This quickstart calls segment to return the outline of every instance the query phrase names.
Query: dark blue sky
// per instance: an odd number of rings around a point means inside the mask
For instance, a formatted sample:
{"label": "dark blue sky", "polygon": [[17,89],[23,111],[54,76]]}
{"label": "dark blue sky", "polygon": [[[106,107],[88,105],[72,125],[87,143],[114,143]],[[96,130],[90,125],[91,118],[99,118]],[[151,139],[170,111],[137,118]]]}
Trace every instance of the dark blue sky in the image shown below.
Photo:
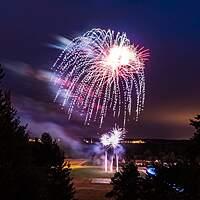
{"label": "dark blue sky", "polygon": [[135,126],[129,125],[129,136],[141,137],[152,138],[150,137],[169,138],[187,138],[191,136],[193,131],[188,125],[188,120],[196,114],[200,112],[200,80],[199,76],[200,72],[199,56],[200,50],[200,11],[199,13],[200,2],[196,1],[174,0],[163,1],[147,0],[138,0],[134,1],[122,0],[97,0],[74,1],[62,0],[37,0],[31,1],[23,0],[19,1],[1,0],[0,25],[0,60],[6,69],[6,84],[12,91],[14,102],[24,122],[28,122],[31,130],[37,132],[43,131],[44,127],[51,127],[49,129],[57,134],[65,133],[69,135],[79,135],[96,134],[93,129],[83,129],[78,120],[69,122],[61,111],[56,106],[53,102],[53,97],[49,86],[48,81],[44,81],[44,76],[51,66],[59,54],[58,50],[47,47],[47,43],[55,43],[54,35],[61,35],[69,38],[73,38],[96,26],[105,29],[109,28],[117,31],[126,32],[130,39],[150,49],[151,56],[146,68],[146,78],[147,90],[145,109],[139,123]]}

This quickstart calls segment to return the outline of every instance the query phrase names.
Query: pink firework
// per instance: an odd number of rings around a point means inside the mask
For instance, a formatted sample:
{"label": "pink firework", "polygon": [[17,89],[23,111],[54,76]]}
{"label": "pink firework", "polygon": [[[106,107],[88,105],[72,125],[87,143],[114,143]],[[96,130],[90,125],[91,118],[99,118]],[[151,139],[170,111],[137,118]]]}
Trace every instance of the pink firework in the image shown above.
{"label": "pink firework", "polygon": [[122,126],[125,127],[127,119],[135,116],[136,120],[144,106],[145,90],[145,83],[144,70],[145,62],[149,56],[149,51],[130,42],[125,33],[113,33],[115,31],[98,29],[92,29],[81,36],[74,39],[66,47],[55,63],[53,67],[56,77],[54,81],[58,86],[58,91],[55,99],[62,97],[62,106],[65,107],[69,118],[71,118],[76,109],[83,117],[85,124],[88,124],[92,121],[98,121],[100,128],[104,120],[108,113],[112,113],[114,120],[122,119]]}

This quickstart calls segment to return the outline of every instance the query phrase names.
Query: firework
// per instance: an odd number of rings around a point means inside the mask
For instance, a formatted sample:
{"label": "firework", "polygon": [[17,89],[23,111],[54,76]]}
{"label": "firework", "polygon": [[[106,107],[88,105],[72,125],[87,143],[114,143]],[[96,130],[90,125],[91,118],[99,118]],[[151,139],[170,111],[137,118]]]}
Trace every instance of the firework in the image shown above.
{"label": "firework", "polygon": [[104,160],[105,168],[105,172],[107,172],[107,165],[108,160],[107,155],[107,149],[112,148],[114,152],[113,151],[113,155],[111,155],[110,168],[110,172],[113,172],[113,163],[114,155],[115,153],[116,161],[116,171],[120,170],[119,169],[118,162],[119,157],[118,156],[118,152],[116,150],[117,147],[119,147],[120,143],[123,139],[125,134],[125,130],[121,128],[116,128],[116,127],[111,130],[111,131],[106,134],[103,134],[100,139],[100,141],[105,148],[105,158],[104,156],[105,162]]}
{"label": "firework", "polygon": [[[110,144],[114,150],[115,157],[116,161],[116,170],[118,173],[119,169],[119,163],[118,165],[119,161],[118,152],[116,150],[117,147],[119,147],[120,143],[124,137],[125,133],[125,130],[121,128],[115,128],[111,131],[110,140]],[[114,155],[112,155],[111,160],[110,171],[113,172],[113,163]]]}
{"label": "firework", "polygon": [[102,144],[104,146],[108,148],[111,147],[115,149],[119,144],[120,142],[123,138],[125,134],[125,130],[121,128],[114,128],[109,132],[107,133],[102,135],[100,139],[100,141]]}
{"label": "firework", "polygon": [[103,134],[100,139],[101,144],[105,147],[105,151],[104,162],[105,167],[104,165],[105,171],[105,172],[109,171],[107,170],[108,162],[107,147],[111,146],[110,145],[110,136],[107,134]]}
{"label": "firework", "polygon": [[92,121],[97,121],[100,127],[108,113],[112,113],[113,117],[115,121],[123,118],[122,122],[123,128],[125,126],[127,118],[135,116],[137,118],[144,106],[145,88],[144,65],[149,55],[148,51],[130,42],[125,33],[116,33],[110,30],[92,29],[81,36],[74,39],[66,47],[58,58],[53,67],[56,77],[53,82],[59,87],[55,99],[56,100],[60,97],[62,100],[62,106],[67,108],[65,109],[69,119],[71,118],[73,113],[77,110],[83,118],[85,124],[89,124]]}
{"label": "firework", "polygon": [[110,138],[110,142],[111,146],[115,149],[119,144],[122,139],[123,139],[124,135],[125,134],[123,129],[115,128],[114,128],[111,133]]}
{"label": "firework", "polygon": [[110,135],[108,134],[103,134],[100,139],[100,142],[105,148],[104,165],[106,166],[104,166],[105,170],[105,172],[109,171],[107,170],[108,162],[107,147],[108,149],[110,145]]}
{"label": "firework", "polygon": [[106,147],[110,145],[110,136],[107,134],[103,134],[100,139],[100,141],[102,144],[102,145]]}

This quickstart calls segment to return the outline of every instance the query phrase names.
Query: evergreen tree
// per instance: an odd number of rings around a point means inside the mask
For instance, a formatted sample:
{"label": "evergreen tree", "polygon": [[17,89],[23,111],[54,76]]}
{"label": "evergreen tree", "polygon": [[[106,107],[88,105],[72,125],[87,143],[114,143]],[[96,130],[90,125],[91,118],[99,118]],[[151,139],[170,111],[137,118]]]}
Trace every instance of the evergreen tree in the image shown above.
{"label": "evergreen tree", "polygon": [[197,117],[193,117],[195,118],[190,120],[190,125],[192,125],[194,127],[196,131],[195,131],[193,139],[197,139],[198,138],[199,140],[200,136],[200,115],[195,116]]}
{"label": "evergreen tree", "polygon": [[111,179],[111,183],[113,186],[113,190],[106,194],[107,199],[108,198],[111,198],[115,200],[135,200],[139,199],[140,192],[139,189],[139,181],[140,183],[139,173],[137,169],[137,168],[133,162],[129,162],[125,164],[124,164],[120,170],[119,172],[115,173],[114,177]]}
{"label": "evergreen tree", "polygon": [[158,170],[158,174],[153,180],[153,185],[157,194],[159,198],[160,199],[164,199],[163,198],[171,200],[172,199],[189,200],[193,200],[200,199],[200,187],[199,183],[200,179],[200,167],[196,165],[192,165],[185,162],[186,163],[178,163],[169,167],[162,167]]}
{"label": "evergreen tree", "polygon": [[62,151],[61,150],[57,144],[55,140],[54,142],[53,140],[49,133],[43,133],[41,137],[41,142],[38,142],[38,141],[32,144],[32,147],[33,157],[38,166],[42,166],[48,168],[53,167],[60,166],[63,164],[64,160],[64,152]]}
{"label": "evergreen tree", "polygon": [[157,169],[157,173],[155,176],[151,177],[149,177],[147,176],[144,182],[146,187],[143,187],[144,193],[144,199],[147,200],[152,200],[150,199],[159,200],[163,200],[161,199],[170,200],[176,200],[180,199],[180,195],[177,189],[180,188],[179,182],[177,181],[178,179],[178,173],[177,176],[177,180],[174,176],[174,174],[175,170],[172,170],[172,167],[168,168],[163,166],[159,166]]}
{"label": "evergreen tree", "polygon": [[32,144],[33,153],[33,157],[35,160],[36,165],[39,166],[41,171],[43,171],[47,178],[44,178],[43,182],[44,186],[46,183],[47,195],[47,199],[50,200],[74,200],[75,189],[74,188],[71,176],[71,170],[64,162],[64,154],[59,147],[56,142],[52,138],[49,133],[43,133],[41,137],[41,142],[38,141]]}
{"label": "evergreen tree", "polygon": [[[64,160],[64,154],[60,149],[56,142],[52,140],[51,136],[47,133],[44,133],[41,138],[41,142],[37,141],[31,144],[28,139],[28,135],[26,131],[26,126],[21,125],[20,119],[17,116],[17,112],[12,106],[10,98],[10,92],[0,89],[0,197],[9,200],[20,200],[24,199],[35,200],[74,200],[74,189],[70,173],[70,169],[63,166]],[[0,79],[3,79],[3,72],[0,66]]]}
{"label": "evergreen tree", "polygon": [[188,149],[187,148],[187,153],[189,156],[189,158],[192,164],[200,164],[200,115],[197,115],[194,119],[190,120],[190,125],[194,127],[195,129],[194,136],[191,138]]}
{"label": "evergreen tree", "polygon": [[49,179],[49,200],[53,200],[57,199],[62,200],[75,200],[74,196],[75,194],[75,190],[74,186],[72,182],[71,174],[71,170],[68,165],[66,167],[66,164],[63,164],[63,165],[55,167],[52,167],[49,174],[50,174]]}
{"label": "evergreen tree", "polygon": [[3,70],[1,66],[1,63],[0,65],[0,82],[1,84],[1,80],[4,76]]}
{"label": "evergreen tree", "polygon": [[[36,171],[32,165],[29,151],[28,140],[28,136],[26,132],[26,126],[20,125],[20,119],[16,115],[16,110],[12,106],[10,98],[10,91],[3,91],[1,88],[0,93],[0,196],[9,199],[36,199],[39,184],[36,179],[36,174],[34,174]],[[3,75],[2,69],[0,69],[0,76],[2,79]]]}

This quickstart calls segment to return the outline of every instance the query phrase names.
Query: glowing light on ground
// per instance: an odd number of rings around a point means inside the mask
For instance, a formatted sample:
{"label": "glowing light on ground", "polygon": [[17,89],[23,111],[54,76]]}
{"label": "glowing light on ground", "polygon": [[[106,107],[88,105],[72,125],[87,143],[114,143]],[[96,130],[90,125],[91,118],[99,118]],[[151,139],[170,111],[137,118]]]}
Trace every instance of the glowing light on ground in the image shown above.
{"label": "glowing light on ground", "polygon": [[145,86],[144,67],[149,55],[148,51],[141,47],[130,42],[125,33],[114,32],[110,30],[92,29],[81,36],[74,39],[68,44],[59,57],[52,68],[56,76],[53,80],[58,89],[55,100],[61,99],[62,103],[62,107],[66,108],[66,112],[69,119],[72,117],[74,112],[78,111],[83,119],[86,126],[92,121],[97,121],[100,127],[108,113],[111,113],[115,121],[122,119],[121,123],[122,127],[125,127],[127,119],[131,119],[134,115],[137,119],[144,106],[145,90]]}
{"label": "glowing light on ground", "polygon": [[110,172],[113,172],[113,164],[114,156],[115,154],[116,164],[116,170],[118,173],[119,169],[119,158],[117,150],[117,147],[119,147],[120,143],[123,139],[125,135],[125,130],[121,128],[113,128],[112,131],[108,132],[107,134],[103,134],[100,139],[101,144],[104,146],[105,150],[105,155],[104,159],[105,171],[106,173],[108,170],[108,166],[107,168],[108,163],[108,159],[107,150],[110,148],[114,149],[113,150],[113,154],[111,155],[110,164]]}
{"label": "glowing light on ground", "polygon": [[100,139],[101,144],[103,145],[105,149],[104,164],[105,172],[109,171],[108,170],[108,161],[107,148],[109,148],[110,144],[110,136],[107,134],[103,134]]}

